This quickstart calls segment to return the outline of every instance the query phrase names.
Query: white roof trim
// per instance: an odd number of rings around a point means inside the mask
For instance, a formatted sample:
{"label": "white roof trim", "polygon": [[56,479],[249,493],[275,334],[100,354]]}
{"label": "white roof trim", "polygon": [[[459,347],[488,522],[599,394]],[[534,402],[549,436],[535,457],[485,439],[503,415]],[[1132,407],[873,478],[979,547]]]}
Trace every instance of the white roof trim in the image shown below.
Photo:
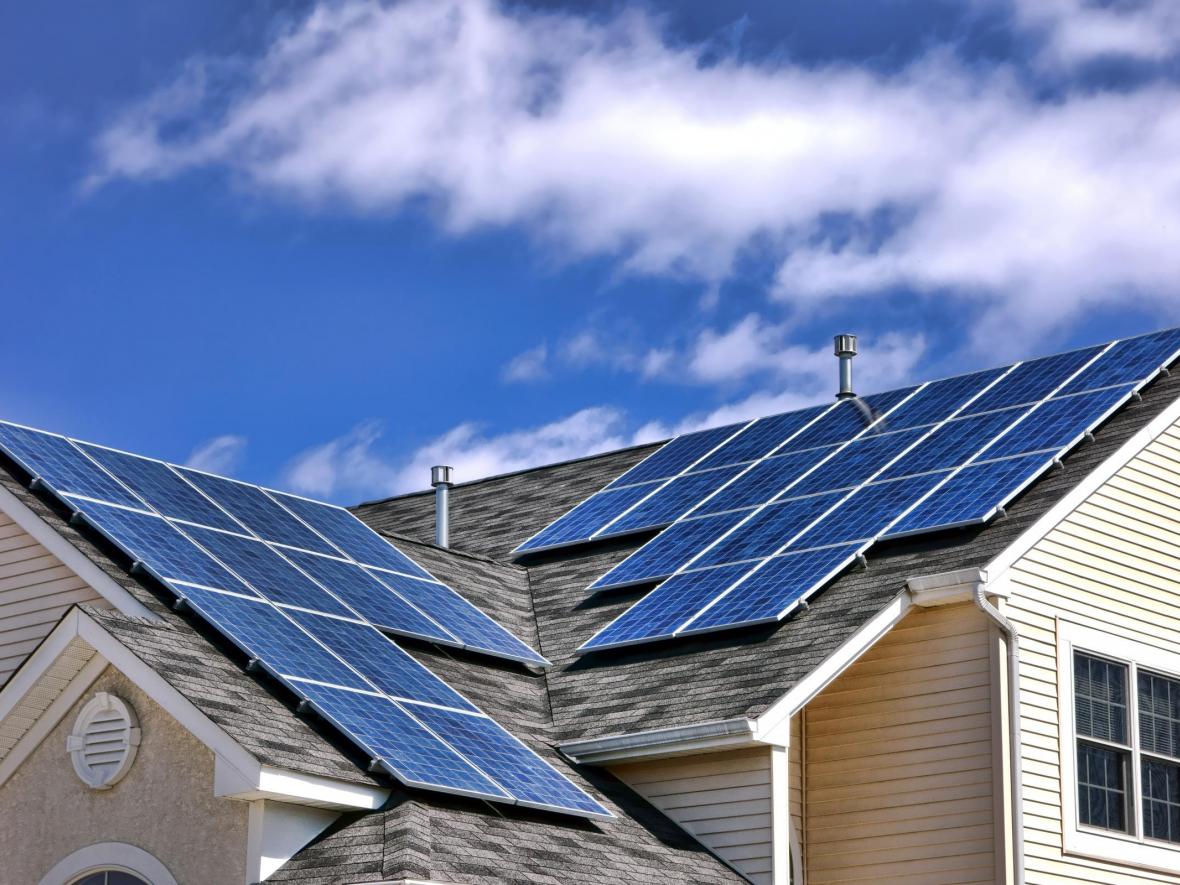
{"label": "white roof trim", "polygon": [[757,719],[737,718],[562,743],[560,750],[575,762],[589,764],[603,764],[723,750],[760,745],[787,746],[790,718],[853,663],[908,613],[913,604],[909,592],[902,590],[830,655],[790,690],[769,706]]}
{"label": "white roof trim", "polygon": [[0,783],[4,782],[109,664],[115,667],[215,754],[215,794],[246,798],[262,798],[327,808],[372,810],[385,802],[389,790],[261,765],[259,761],[83,610],[72,608],[0,692],[0,722],[5,718],[28,692],[35,687],[48,668],[75,638],[80,638],[98,654],[75,678],[0,763]]}
{"label": "white roof trim", "polygon": [[1090,472],[1083,480],[984,567],[992,583],[997,581],[1036,544],[1124,466],[1166,430],[1180,420],[1180,399],[1177,399],[1131,437],[1115,452]]}
{"label": "white roof trim", "polygon": [[82,579],[113,606],[125,615],[159,621],[158,616],[140,602],[54,528],[47,523],[6,487],[0,484],[0,509],[27,533]]}

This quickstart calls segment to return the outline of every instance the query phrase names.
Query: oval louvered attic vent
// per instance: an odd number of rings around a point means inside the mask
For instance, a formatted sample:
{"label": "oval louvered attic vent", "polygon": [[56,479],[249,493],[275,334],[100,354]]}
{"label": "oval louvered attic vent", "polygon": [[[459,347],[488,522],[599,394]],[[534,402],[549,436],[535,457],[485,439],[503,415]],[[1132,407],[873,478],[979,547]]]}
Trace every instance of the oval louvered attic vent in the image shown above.
{"label": "oval louvered attic vent", "polygon": [[98,692],[80,711],[67,743],[76,773],[89,786],[95,789],[107,789],[119,781],[129,769],[134,759],[140,740],[141,733],[131,708],[119,698],[106,692]]}

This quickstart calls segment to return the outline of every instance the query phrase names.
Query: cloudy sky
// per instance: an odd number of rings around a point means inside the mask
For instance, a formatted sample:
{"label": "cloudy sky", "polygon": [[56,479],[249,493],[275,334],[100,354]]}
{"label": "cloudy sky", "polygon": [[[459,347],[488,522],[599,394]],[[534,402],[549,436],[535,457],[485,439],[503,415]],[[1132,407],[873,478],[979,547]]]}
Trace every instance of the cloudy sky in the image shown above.
{"label": "cloudy sky", "polygon": [[0,12],[0,296],[7,322],[0,357],[0,416],[346,503],[426,486],[431,463],[451,462],[464,480],[825,400],[834,392],[833,332],[859,333],[858,383],[861,393],[1180,323],[1180,5],[1171,0],[783,0],[762,3],[517,3],[468,0],[321,3],[142,0],[103,5],[49,0]]}

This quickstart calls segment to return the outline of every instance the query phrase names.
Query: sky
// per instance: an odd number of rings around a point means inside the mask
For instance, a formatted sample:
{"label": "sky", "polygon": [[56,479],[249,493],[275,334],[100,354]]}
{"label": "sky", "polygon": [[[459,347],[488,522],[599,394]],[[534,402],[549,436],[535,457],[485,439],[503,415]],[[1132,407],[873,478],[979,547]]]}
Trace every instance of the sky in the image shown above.
{"label": "sky", "polygon": [[837,385],[831,335],[858,333],[857,389],[863,393],[1180,324],[1180,5],[1171,0],[789,0],[745,3],[497,2],[490,0],[263,2],[132,0],[109,5],[45,0],[0,11],[0,302],[7,320],[0,356],[0,417],[344,504],[427,487],[432,463],[452,463],[460,482],[829,400]]}

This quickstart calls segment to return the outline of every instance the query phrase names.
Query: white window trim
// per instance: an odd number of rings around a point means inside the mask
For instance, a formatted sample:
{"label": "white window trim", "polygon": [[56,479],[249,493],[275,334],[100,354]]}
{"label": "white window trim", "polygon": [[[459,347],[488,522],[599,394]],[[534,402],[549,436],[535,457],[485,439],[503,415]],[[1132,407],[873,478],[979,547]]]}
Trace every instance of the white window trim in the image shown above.
{"label": "white window trim", "polygon": [[74,852],[61,860],[40,880],[39,885],[67,885],[83,875],[112,869],[127,872],[143,879],[151,885],[177,885],[175,878],[161,862],[144,850],[126,843],[105,842],[91,845]]}
{"label": "white window trim", "polygon": [[[1173,874],[1180,872],[1180,844],[1174,845],[1144,838],[1140,824],[1142,802],[1136,758],[1138,749],[1137,708],[1128,703],[1128,725],[1133,751],[1130,775],[1133,786],[1132,813],[1137,822],[1135,835],[1083,828],[1078,823],[1073,684],[1073,656],[1074,650],[1127,663],[1180,678],[1180,655],[1140,642],[1116,636],[1059,619],[1057,627],[1059,735],[1060,740],[1063,848],[1064,853]],[[1130,699],[1134,699],[1134,685],[1128,684]],[[1134,681],[1134,674],[1129,667],[1128,682]]]}

